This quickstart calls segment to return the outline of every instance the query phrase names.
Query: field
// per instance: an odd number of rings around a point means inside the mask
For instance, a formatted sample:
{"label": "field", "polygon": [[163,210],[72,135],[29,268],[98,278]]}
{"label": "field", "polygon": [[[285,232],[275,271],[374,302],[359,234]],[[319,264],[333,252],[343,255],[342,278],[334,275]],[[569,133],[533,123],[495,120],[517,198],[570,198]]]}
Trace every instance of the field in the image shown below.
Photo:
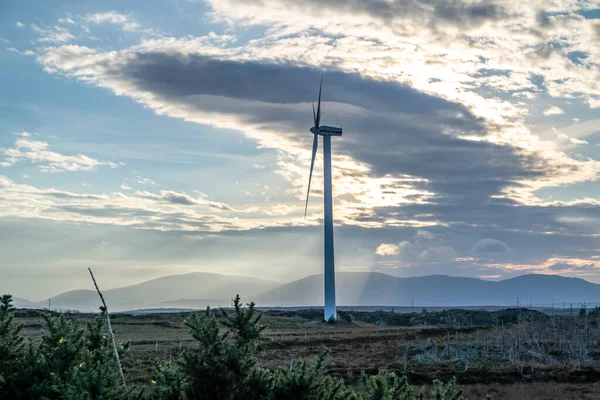
{"label": "field", "polygon": [[[312,360],[326,348],[331,350],[327,366],[329,372],[353,384],[359,384],[362,370],[372,374],[381,368],[391,369],[407,376],[414,386],[429,385],[433,379],[447,380],[456,376],[468,399],[589,399],[600,397],[600,369],[597,365],[600,358],[599,329],[600,313],[596,310],[576,312],[573,317],[568,313],[539,312],[520,308],[490,311],[480,310],[451,310],[402,313],[387,311],[358,312],[352,311],[340,312],[339,322],[332,324],[321,322],[321,310],[263,311],[262,320],[267,326],[258,354],[261,365],[271,368],[286,367],[301,360]],[[153,364],[158,360],[176,359],[179,352],[195,344],[184,323],[187,313],[157,313],[136,315],[114,314],[112,318],[117,340],[131,342],[131,351],[123,361],[128,380],[139,385],[149,385]],[[18,310],[16,322],[24,325],[23,335],[39,341],[44,329],[44,323],[39,311]],[[71,317],[84,322],[93,316],[87,314],[71,314]]]}

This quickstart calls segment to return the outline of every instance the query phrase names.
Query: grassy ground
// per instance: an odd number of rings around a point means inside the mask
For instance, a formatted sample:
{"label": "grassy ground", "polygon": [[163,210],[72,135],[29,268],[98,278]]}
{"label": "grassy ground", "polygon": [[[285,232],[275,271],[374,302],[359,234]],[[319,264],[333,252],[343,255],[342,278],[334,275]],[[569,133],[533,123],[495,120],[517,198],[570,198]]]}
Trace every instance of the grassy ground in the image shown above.
{"label": "grassy ground", "polygon": [[[291,361],[312,360],[327,347],[331,350],[327,366],[330,372],[350,383],[360,383],[361,372],[374,373],[381,368],[391,369],[408,376],[411,383],[417,386],[429,385],[433,379],[446,380],[456,376],[468,399],[600,399],[600,369],[596,369],[596,358],[600,359],[600,349],[594,338],[598,331],[598,326],[590,316],[583,327],[587,342],[585,361],[581,366],[560,359],[566,357],[556,350],[575,346],[579,333],[571,328],[584,320],[564,320],[550,319],[547,315],[519,310],[518,315],[511,311],[488,312],[484,311],[425,313],[407,315],[385,312],[342,314],[338,324],[327,324],[320,321],[321,311],[308,310],[295,312],[263,312],[263,321],[268,327],[257,354],[262,365],[271,368],[288,368]],[[179,352],[195,345],[184,323],[185,313],[134,315],[113,315],[112,322],[118,340],[131,342],[131,351],[123,362],[128,381],[140,385],[148,385],[155,362],[178,358]],[[44,323],[39,313],[20,311],[15,321],[24,325],[23,335],[39,341],[44,329]],[[510,338],[519,338],[519,344],[532,342],[532,347],[523,347],[520,357],[511,361],[497,356],[500,339],[508,343]],[[71,315],[83,323],[92,317],[85,314]],[[553,349],[551,342],[557,340],[562,342]]]}

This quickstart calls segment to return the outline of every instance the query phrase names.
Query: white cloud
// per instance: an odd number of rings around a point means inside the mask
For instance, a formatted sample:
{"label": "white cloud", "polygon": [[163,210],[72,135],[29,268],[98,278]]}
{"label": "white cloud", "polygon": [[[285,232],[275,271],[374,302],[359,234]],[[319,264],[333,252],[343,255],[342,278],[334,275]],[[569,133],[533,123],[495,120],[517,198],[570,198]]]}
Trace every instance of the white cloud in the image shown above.
{"label": "white cloud", "polygon": [[101,13],[89,13],[84,15],[83,18],[85,21],[94,23],[98,24],[105,23],[119,24],[123,24],[129,21],[129,19],[126,15],[118,13],[114,11],[108,11]]}
{"label": "white cloud", "polygon": [[570,142],[573,144],[578,145],[585,145],[589,144],[586,140],[574,138],[570,138]]}
{"label": "white cloud", "polygon": [[5,167],[11,167],[18,163],[27,161],[38,165],[38,168],[43,172],[80,171],[88,171],[100,166],[107,166],[114,168],[118,165],[109,161],[100,161],[82,154],[72,155],[65,155],[48,150],[49,147],[48,143],[31,139],[28,132],[21,133],[22,138],[15,140],[14,148],[0,149],[0,153],[6,157],[0,162],[0,166]]}
{"label": "white cloud", "polygon": [[544,116],[559,115],[564,114],[564,110],[557,106],[552,106],[543,111]]}
{"label": "white cloud", "polygon": [[59,17],[58,22],[62,24],[67,24],[76,25],[75,21],[69,17],[65,17],[64,18],[60,18]]}
{"label": "white cloud", "polygon": [[589,97],[587,99],[588,104],[590,108],[600,108],[600,97],[597,98]]}
{"label": "white cloud", "polygon": [[270,213],[258,208],[236,210],[227,204],[207,199],[203,196],[193,197],[187,194],[173,191],[162,191],[155,193],[140,191],[127,195],[122,193],[96,194],[75,193],[53,189],[39,189],[30,185],[17,184],[7,177],[0,175],[0,217],[38,218],[69,223],[82,223],[105,224],[141,229],[150,229],[164,231],[214,232],[259,229],[269,226],[276,227],[307,225],[300,213],[294,218],[281,213]]}
{"label": "white cloud", "polygon": [[428,231],[424,230],[418,230],[416,235],[417,239],[428,240],[433,240],[435,237],[435,235]]}
{"label": "white cloud", "polygon": [[512,94],[513,97],[529,99],[529,100],[536,99],[537,97],[535,94],[535,93],[527,91],[523,91],[521,92],[516,92]]}
{"label": "white cloud", "polygon": [[[306,163],[305,149],[282,135],[279,126],[268,131],[229,112],[217,109],[215,100],[196,96],[193,101],[163,97],[124,78],[117,67],[140,55],[158,52],[185,58],[195,56],[234,61],[239,60],[269,63],[282,61],[319,68],[328,66],[345,71],[357,71],[363,76],[410,85],[419,90],[462,103],[486,124],[492,126],[487,135],[475,139],[519,149],[522,153],[543,159],[553,173],[546,177],[517,181],[514,186],[503,190],[502,196],[527,204],[542,201],[534,195],[540,188],[598,179],[597,161],[571,158],[558,147],[533,134],[523,119],[524,111],[521,106],[498,98],[487,98],[469,89],[484,84],[493,77],[481,76],[479,69],[485,68],[511,71],[495,77],[502,80],[502,90],[539,90],[530,82],[533,75],[549,75],[547,68],[531,68],[529,60],[515,59],[519,53],[514,46],[522,46],[521,41],[509,35],[499,49],[462,44],[440,59],[439,48],[446,48],[447,43],[432,42],[415,28],[414,33],[418,52],[404,40],[399,41],[386,25],[378,23],[368,27],[351,15],[343,15],[337,23],[351,28],[360,27],[359,33],[369,28],[371,33],[363,38],[344,37],[333,40],[328,35],[354,30],[335,27],[323,20],[309,20],[321,30],[314,31],[301,24],[289,9],[274,0],[269,0],[269,12],[252,15],[253,23],[276,24],[264,37],[240,47],[222,47],[216,37],[176,38],[143,41],[140,45],[118,52],[104,52],[80,46],[63,46],[41,55],[40,60],[50,71],[61,72],[78,79],[111,89],[118,95],[128,95],[161,114],[223,128],[240,130],[263,146],[282,150],[277,172],[292,183],[299,197],[305,186],[304,168],[295,167]],[[385,207],[430,200],[436,194],[422,189],[425,185],[406,185],[392,194],[379,188],[393,180],[400,186],[395,176],[385,177],[376,185],[367,165],[360,165],[355,159],[347,158],[337,164],[347,168],[335,178],[349,180],[339,185],[345,192],[339,194],[358,201],[341,203],[340,218],[348,217],[344,222],[350,222],[359,204]],[[211,3],[215,11],[214,17],[223,16],[245,24],[257,5],[251,1],[244,6],[232,0]],[[298,105],[269,104],[281,112],[291,113]],[[127,16],[110,14],[90,19],[122,21]],[[560,88],[561,94],[551,93],[559,97],[582,89],[578,87]],[[307,7],[293,3],[297,12],[310,13]],[[205,100],[214,104],[210,110],[197,104]],[[324,58],[309,57],[317,47]],[[293,36],[294,29],[299,29],[304,35],[299,39]],[[281,21],[292,26],[290,32],[280,25]],[[436,33],[431,37],[444,42],[443,36]],[[477,32],[485,25],[468,27]],[[582,79],[587,79],[587,72],[580,70]],[[390,57],[399,60],[388,66]],[[570,72],[568,82],[576,81]],[[452,25],[443,25],[444,29],[451,29]],[[321,178],[317,173],[316,186]],[[381,38],[373,32],[382,32]],[[481,57],[490,59],[483,63]]]}
{"label": "white cloud", "polygon": [[24,26],[24,24],[18,21],[16,23],[16,27],[21,28],[25,27]]}
{"label": "white cloud", "polygon": [[[463,105],[488,129],[480,136],[471,136],[457,128],[447,133],[475,142],[493,143],[534,161],[533,169],[543,166],[526,177],[516,178],[495,197],[506,198],[531,206],[544,203],[534,193],[541,188],[595,180],[600,169],[596,161],[571,158],[556,145],[547,142],[532,133],[523,118],[525,111],[521,102],[502,101],[498,96],[486,97],[475,89],[480,86],[491,86],[495,91],[535,91],[537,97],[554,97],[595,95],[589,68],[546,68],[562,60],[562,54],[552,56],[550,62],[544,61],[536,51],[539,39],[529,34],[535,19],[500,12],[497,19],[460,21],[442,20],[435,30],[431,29],[438,16],[430,10],[422,10],[425,24],[414,20],[414,13],[396,14],[391,21],[386,21],[361,8],[359,13],[347,10],[332,25],[327,18],[317,15],[312,18],[311,2],[265,0],[269,5],[264,13],[262,4],[252,1],[211,1],[213,16],[244,25],[264,23],[268,28],[264,36],[238,47],[222,45],[233,42],[228,35],[143,40],[139,45],[116,51],[74,45],[48,49],[38,59],[50,72],[59,73],[112,90],[117,95],[129,96],[159,114],[223,128],[239,130],[262,147],[278,149],[277,173],[294,186],[288,193],[301,197],[305,195],[309,137],[290,134],[288,121],[256,121],[247,117],[255,111],[276,113],[288,116],[310,108],[310,103],[246,102],[219,96],[179,96],[157,91],[126,74],[139,58],[155,54],[187,61],[199,58],[233,62],[253,62],[268,65],[285,63],[319,69],[325,68],[358,73],[363,77],[411,87]],[[431,204],[442,201],[440,194],[430,189],[432,183],[426,176],[391,174],[376,176],[380,171],[350,155],[334,154],[336,191],[336,218],[340,223],[372,227],[395,226],[432,226],[443,224],[434,218],[385,215],[385,209],[402,205]],[[365,119],[372,118],[376,110],[360,109],[349,104],[328,103],[329,115],[342,112]],[[86,15],[89,22],[122,25],[131,17],[113,12]],[[589,34],[590,24],[569,15],[560,29],[575,37],[574,41],[590,38],[579,31],[570,33],[570,27],[582,25]],[[315,171],[315,195],[322,183],[320,172]],[[536,14],[526,4],[519,12],[532,16]],[[399,117],[389,123],[405,125],[411,121]],[[544,85],[533,85],[532,77],[544,77]],[[332,1],[324,5],[335,11],[337,3]],[[524,26],[518,35],[512,31],[514,26]],[[497,69],[501,74],[484,72]],[[492,32],[507,33],[499,36]],[[353,2],[352,7],[363,3]]]}
{"label": "white cloud", "polygon": [[397,244],[387,244],[383,243],[378,246],[375,251],[376,254],[382,256],[390,256],[408,252],[412,249],[412,245],[409,241],[404,241]]}
{"label": "white cloud", "polygon": [[399,247],[395,244],[386,244],[382,243],[377,247],[375,251],[377,255],[384,256],[397,255],[399,252]]}
{"label": "white cloud", "polygon": [[124,183],[122,185],[121,183],[120,189],[125,190],[132,190],[132,188]]}
{"label": "white cloud", "polygon": [[132,32],[139,31],[143,31],[147,33],[154,33],[154,30],[143,30],[140,24],[129,16],[113,11],[109,11],[101,13],[90,13],[86,14],[82,17],[86,22],[98,24],[108,23],[109,24],[120,25],[123,30]]}
{"label": "white cloud", "polygon": [[454,248],[447,246],[441,246],[439,247],[430,247],[419,254],[418,258],[422,261],[427,262],[446,262],[453,261],[457,256]]}
{"label": "white cloud", "polygon": [[[493,1],[477,3],[471,1],[389,2],[317,0],[209,0],[215,20],[238,25],[266,25],[271,29],[261,42],[266,48],[279,39],[278,56],[298,54],[308,47],[316,50],[303,54],[306,61],[371,70],[374,76],[394,76],[418,87],[449,96],[480,101],[468,90],[461,94],[461,87],[486,86],[503,91],[541,90],[553,97],[581,96],[586,93],[598,93],[600,89],[597,85],[597,66],[600,60],[596,20],[583,18],[577,11],[595,7],[591,4],[570,0],[544,5],[544,16],[537,2]],[[569,59],[569,52],[579,51],[588,55],[576,65]],[[529,79],[536,76],[545,78],[543,85],[536,85]],[[329,16],[335,14],[334,24]],[[508,104],[501,104],[508,111]],[[471,12],[478,7],[480,12]]]}
{"label": "white cloud", "polygon": [[31,24],[31,28],[39,35],[37,42],[42,43],[53,43],[58,44],[68,42],[75,39],[75,36],[71,34],[69,30],[61,26],[55,26],[48,28],[42,28],[35,24]]}
{"label": "white cloud", "polygon": [[560,139],[574,145],[585,145],[589,144],[586,140],[580,139],[574,137],[570,137],[570,136],[564,133],[561,133],[554,129]]}
{"label": "white cloud", "polygon": [[144,178],[138,177],[139,178],[135,181],[138,183],[143,184],[157,185],[157,183],[152,180],[148,178]]}

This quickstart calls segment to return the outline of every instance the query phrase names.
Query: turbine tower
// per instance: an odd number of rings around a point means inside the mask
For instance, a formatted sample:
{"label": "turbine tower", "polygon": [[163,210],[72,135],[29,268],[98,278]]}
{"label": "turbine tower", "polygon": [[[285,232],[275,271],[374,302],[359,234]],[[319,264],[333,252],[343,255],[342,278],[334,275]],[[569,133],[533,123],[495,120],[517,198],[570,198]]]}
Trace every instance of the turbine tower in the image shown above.
{"label": "turbine tower", "polygon": [[324,320],[337,319],[335,289],[334,248],[333,225],[332,190],[331,155],[331,136],[342,136],[342,129],[323,125],[320,125],[321,114],[320,107],[321,100],[322,78],[321,80],[319,92],[317,112],[315,113],[314,102],[313,105],[313,113],[314,125],[310,130],[314,135],[312,155],[305,210],[305,217],[306,217],[308,201],[314,163],[318,146],[318,137],[323,135],[323,159],[324,193],[324,298],[325,302],[324,307]]}

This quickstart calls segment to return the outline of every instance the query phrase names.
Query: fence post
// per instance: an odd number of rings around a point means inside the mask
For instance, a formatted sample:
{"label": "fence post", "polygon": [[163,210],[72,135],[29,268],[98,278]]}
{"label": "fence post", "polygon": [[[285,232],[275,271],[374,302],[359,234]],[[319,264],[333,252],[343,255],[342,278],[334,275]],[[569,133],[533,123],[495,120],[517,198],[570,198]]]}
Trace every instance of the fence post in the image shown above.
{"label": "fence post", "polygon": [[99,289],[93,274],[91,268],[87,268],[93,281],[96,290],[100,298],[103,305],[106,318],[107,329],[111,337],[114,353],[117,364],[118,371],[121,377],[123,384],[124,388],[127,390],[126,382],[122,368],[119,356],[115,339],[110,320],[108,308],[105,301],[103,296]]}

